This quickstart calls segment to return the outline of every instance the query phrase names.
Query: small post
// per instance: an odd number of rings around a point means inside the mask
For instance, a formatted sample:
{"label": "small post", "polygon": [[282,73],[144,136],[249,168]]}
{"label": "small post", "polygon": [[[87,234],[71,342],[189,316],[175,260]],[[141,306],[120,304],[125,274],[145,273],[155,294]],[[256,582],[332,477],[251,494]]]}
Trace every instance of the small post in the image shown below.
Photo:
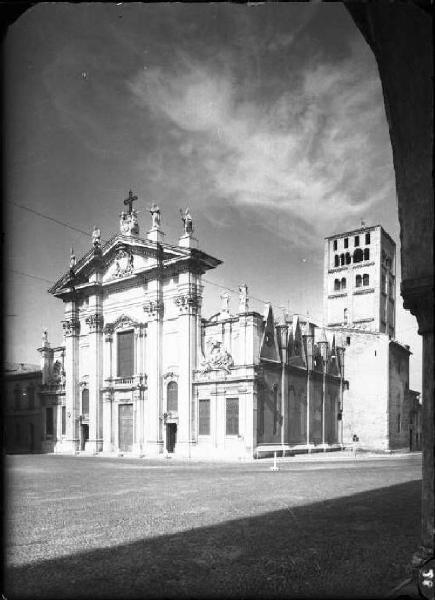
{"label": "small post", "polygon": [[277,454],[275,450],[274,452],[274,463],[272,468],[271,466],[271,470],[274,471],[279,471],[279,467],[277,466],[276,455]]}

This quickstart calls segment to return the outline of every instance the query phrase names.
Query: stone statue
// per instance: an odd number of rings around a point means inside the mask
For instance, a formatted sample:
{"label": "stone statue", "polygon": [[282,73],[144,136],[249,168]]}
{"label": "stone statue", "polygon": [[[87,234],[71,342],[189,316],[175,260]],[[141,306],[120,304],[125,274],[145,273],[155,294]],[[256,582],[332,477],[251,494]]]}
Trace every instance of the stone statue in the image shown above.
{"label": "stone statue", "polygon": [[94,226],[92,234],[92,242],[94,247],[99,247],[101,243],[101,234],[100,229],[96,226]]}
{"label": "stone statue", "polygon": [[48,343],[48,333],[47,328],[44,328],[43,331],[42,336],[42,340],[43,346],[46,343]]}
{"label": "stone statue", "polygon": [[184,224],[184,226],[185,234],[189,234],[189,235],[193,233],[193,224],[192,219],[189,208],[185,208],[187,209],[183,212],[180,208],[180,212],[182,220]]}
{"label": "stone statue", "polygon": [[231,296],[230,295],[228,292],[225,292],[220,295],[220,296],[222,303],[221,308],[221,312],[229,313],[229,304]]}
{"label": "stone statue", "polygon": [[152,228],[156,228],[156,229],[160,228],[160,210],[158,206],[153,202],[149,211],[151,213],[152,219]]}
{"label": "stone statue", "polygon": [[248,310],[248,288],[246,283],[240,286],[239,287],[239,312],[247,312]]}
{"label": "stone statue", "polygon": [[73,248],[71,248],[70,263],[70,268],[71,270],[75,267],[76,263],[76,258],[73,251]]}

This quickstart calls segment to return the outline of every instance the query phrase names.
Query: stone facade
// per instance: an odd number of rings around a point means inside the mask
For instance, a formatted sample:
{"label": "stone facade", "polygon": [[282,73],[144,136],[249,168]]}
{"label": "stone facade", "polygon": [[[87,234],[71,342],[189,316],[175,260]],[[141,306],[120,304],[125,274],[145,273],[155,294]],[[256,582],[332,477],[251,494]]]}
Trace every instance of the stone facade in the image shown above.
{"label": "stone facade", "polygon": [[152,206],[152,227],[145,237],[140,236],[136,211],[131,207],[135,199],[131,192],[126,202],[129,211],[121,213],[120,232],[102,245],[99,230],[94,228],[91,248],[82,258],[71,257],[70,268],[49,291],[64,303],[65,315],[63,322],[64,345],[52,349],[44,333],[41,354],[41,382],[39,388],[41,427],[41,451],[61,453],[126,453],[142,456],[156,456],[169,453],[185,457],[230,458],[253,457],[258,447],[290,447],[301,451],[340,448],[343,376],[342,354],[320,329],[295,317],[277,324],[270,304],[263,315],[249,309],[248,287],[240,285],[237,309],[232,313],[230,294],[223,292],[221,311],[207,319],[202,317],[203,274],[222,262],[199,250],[189,211],[183,213],[184,232],[177,245],[165,244],[158,206]]}

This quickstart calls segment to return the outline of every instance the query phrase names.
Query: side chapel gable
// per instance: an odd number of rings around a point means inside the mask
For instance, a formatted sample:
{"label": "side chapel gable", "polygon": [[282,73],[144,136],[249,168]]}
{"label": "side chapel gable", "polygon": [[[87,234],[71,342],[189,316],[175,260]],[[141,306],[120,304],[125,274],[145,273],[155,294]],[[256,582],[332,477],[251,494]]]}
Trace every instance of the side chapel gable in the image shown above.
{"label": "side chapel gable", "polygon": [[272,307],[269,303],[267,310],[267,314],[266,321],[261,343],[260,360],[262,360],[281,363],[275,328],[274,318],[272,308]]}

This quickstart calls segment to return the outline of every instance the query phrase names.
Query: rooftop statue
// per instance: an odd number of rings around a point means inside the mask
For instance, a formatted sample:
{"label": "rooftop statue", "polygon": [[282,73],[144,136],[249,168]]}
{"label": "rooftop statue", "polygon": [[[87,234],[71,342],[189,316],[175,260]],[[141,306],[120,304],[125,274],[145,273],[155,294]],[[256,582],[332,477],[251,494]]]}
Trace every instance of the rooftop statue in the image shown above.
{"label": "rooftop statue", "polygon": [[185,234],[189,234],[189,235],[193,233],[193,224],[192,219],[189,208],[186,208],[184,212],[180,208],[180,212],[182,220],[184,224],[184,226]]}
{"label": "rooftop statue", "polygon": [[96,226],[94,226],[92,234],[92,242],[94,247],[99,247],[101,243],[101,234],[100,229]]}
{"label": "rooftop statue", "polygon": [[242,312],[247,312],[248,310],[248,305],[249,301],[248,296],[248,287],[246,283],[240,286],[239,287],[239,311]]}
{"label": "rooftop statue", "polygon": [[70,263],[70,268],[71,270],[75,267],[76,263],[76,259],[75,255],[73,251],[73,248],[71,248]]}
{"label": "rooftop statue", "polygon": [[160,228],[160,210],[158,206],[153,202],[149,210],[151,214],[152,218],[152,228],[156,228],[156,229]]}

